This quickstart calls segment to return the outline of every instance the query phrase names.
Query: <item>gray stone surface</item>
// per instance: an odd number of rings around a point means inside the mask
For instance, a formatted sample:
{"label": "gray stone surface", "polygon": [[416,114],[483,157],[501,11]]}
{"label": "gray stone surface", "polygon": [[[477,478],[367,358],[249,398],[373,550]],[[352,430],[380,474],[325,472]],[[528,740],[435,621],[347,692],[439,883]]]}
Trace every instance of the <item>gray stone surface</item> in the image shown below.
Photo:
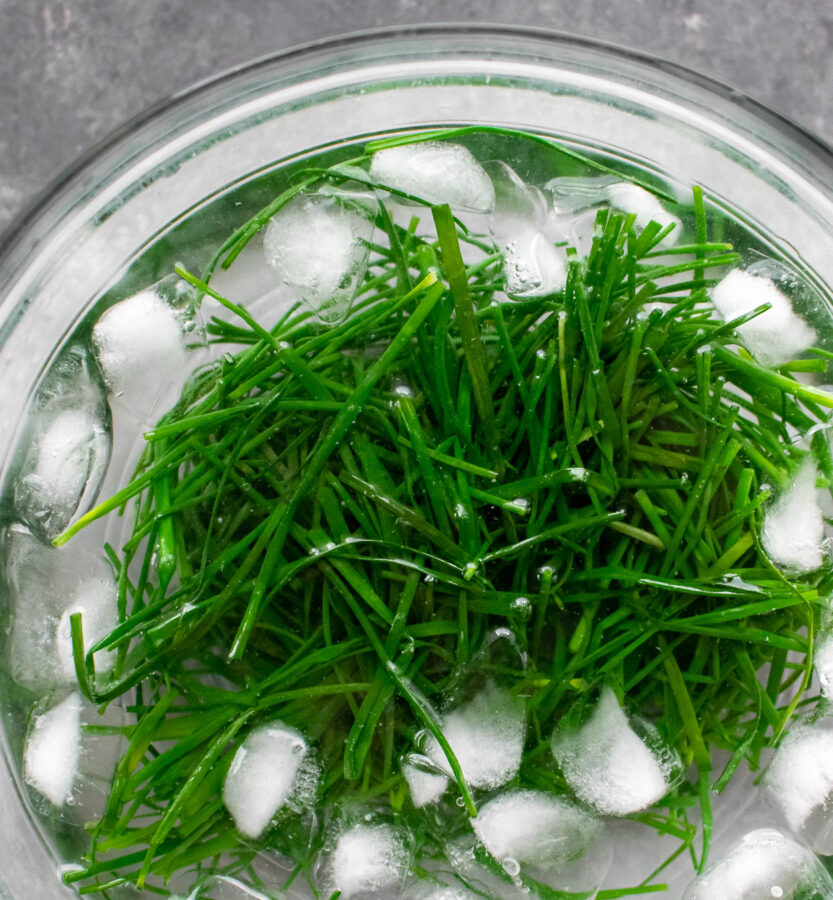
{"label": "gray stone surface", "polygon": [[634,47],[704,71],[775,107],[828,140],[833,137],[833,0],[547,0],[242,0],[0,0],[0,227],[81,152],[148,105],[198,80],[253,57],[312,39],[374,26],[437,21],[514,23],[568,31]]}

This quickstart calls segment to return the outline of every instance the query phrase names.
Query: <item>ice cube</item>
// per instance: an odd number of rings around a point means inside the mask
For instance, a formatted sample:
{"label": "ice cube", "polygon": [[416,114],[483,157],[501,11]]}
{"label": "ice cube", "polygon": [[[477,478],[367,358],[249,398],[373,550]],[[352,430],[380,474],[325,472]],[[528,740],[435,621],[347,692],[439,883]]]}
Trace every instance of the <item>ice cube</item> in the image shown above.
{"label": "ice cube", "polygon": [[[84,577],[68,591],[70,603],[61,615],[55,636],[57,663],[62,683],[75,681],[75,669],[72,645],[70,619],[72,614],[81,612],[85,651],[90,648],[116,628],[118,621],[116,584],[110,572],[102,567],[98,573]],[[95,655],[96,671],[104,673],[109,672],[115,663],[116,653],[104,651]]]}
{"label": "ice cube", "polygon": [[310,786],[304,777],[310,749],[302,734],[295,729],[276,721],[259,726],[248,734],[234,755],[223,786],[223,800],[239,831],[254,839],[259,838],[279,811],[289,802],[293,793],[308,793]]}
{"label": "ice cube", "polygon": [[431,760],[418,754],[410,754],[402,766],[402,772],[408,785],[413,805],[417,808],[421,808],[439,799],[448,787],[449,781],[447,776],[440,772],[430,770],[435,768]]}
{"label": "ice cube", "polygon": [[14,483],[14,502],[16,517],[48,542],[66,528],[74,516],[85,512],[94,501],[106,471],[111,449],[109,412],[103,386],[93,373],[87,352],[80,345],[70,345],[62,350],[39,387],[31,404],[25,429],[20,439]]}
{"label": "ice cube", "polygon": [[494,208],[495,192],[489,176],[468,149],[460,145],[435,141],[427,141],[381,150],[376,153],[371,161],[370,176],[378,183],[422,199],[431,205],[448,203],[451,207],[478,212],[489,212]]}
{"label": "ice cube", "polygon": [[833,700],[833,633],[826,633],[818,640],[815,647],[813,659],[815,671],[818,678],[822,696],[829,700]]}
{"label": "ice cube", "polygon": [[296,198],[272,217],[266,229],[263,244],[267,262],[280,277],[325,324],[335,324],[346,317],[366,269],[373,226],[369,218],[360,212],[347,208],[334,198],[314,195]]}
{"label": "ice cube", "polygon": [[777,830],[764,828],[749,832],[701,875],[690,884],[684,895],[684,900],[771,900],[776,897],[783,900],[829,900],[833,895],[833,882],[822,864],[809,849],[788,838]]}
{"label": "ice cube", "polygon": [[408,872],[410,861],[410,853],[402,833],[390,824],[356,824],[340,835],[329,859],[329,878],[332,891],[340,890],[342,899],[349,900],[353,897],[377,897],[381,900],[392,897],[401,886]]}
{"label": "ice cube", "polygon": [[830,808],[833,801],[833,719],[822,719],[811,725],[799,725],[794,727],[781,744],[771,762],[766,774],[765,785],[768,798],[780,809],[790,830],[799,835],[817,852],[827,855],[833,854],[833,812]]}
{"label": "ice cube", "polygon": [[[69,615],[76,610],[82,612],[82,625],[87,649],[117,624],[117,590],[111,568],[102,560],[68,546],[58,550],[42,544],[21,527],[14,527],[5,533],[6,564],[5,568],[11,618],[11,632],[8,648],[10,673],[16,682],[33,691],[41,691],[59,685],[74,683],[75,675],[69,631]],[[96,654],[96,667],[105,672],[112,664],[113,657],[110,653]]]}
{"label": "ice cube", "polygon": [[[457,758],[469,786],[492,790],[503,785],[515,776],[520,766],[526,732],[525,706],[523,700],[489,681],[484,688],[469,701],[444,715],[442,721],[442,730]],[[426,738],[425,755],[441,770],[451,777],[452,770],[444,753],[433,736]]]}
{"label": "ice cube", "polygon": [[586,257],[591,250],[595,229],[596,215],[598,210],[609,206],[608,188],[615,182],[610,176],[578,177],[567,176],[551,179],[544,187],[550,193],[552,202],[547,217],[547,229],[550,234],[560,235],[560,239],[566,240],[567,245],[576,249],[579,257]]}
{"label": "ice cube", "polygon": [[608,176],[560,177],[551,180],[544,186],[552,195],[552,209],[550,215],[554,223],[570,232],[570,245],[576,247],[581,255],[586,255],[591,246],[597,210],[609,206],[623,213],[635,215],[635,230],[640,231],[654,220],[663,228],[673,224],[673,229],[660,242],[659,247],[671,246],[678,241],[680,233],[680,220],[666,209],[654,194],[636,184],[616,181]]}
{"label": "ice cube", "polygon": [[824,517],[818,502],[816,484],[817,471],[814,463],[808,460],[801,467],[791,483],[765,512],[761,536],[763,547],[776,564],[797,574],[815,571],[823,564]]}
{"label": "ice cube", "polygon": [[60,412],[39,414],[15,488],[15,503],[20,517],[50,540],[64,530],[80,507],[85,496],[94,496],[100,482],[109,452],[110,438],[105,424],[89,409],[66,409]]}
{"label": "ice cube", "polygon": [[[104,710],[81,698],[80,694],[60,693],[36,704],[32,711],[23,752],[23,779],[56,808],[49,811],[50,818],[69,823],[76,827],[103,815],[116,764],[126,750],[126,740],[120,732],[127,722],[120,701],[110,703]],[[44,809],[46,803],[37,803],[38,809]],[[55,696],[64,698],[56,703]]]}
{"label": "ice cube", "polygon": [[567,280],[566,251],[555,246],[556,235],[546,228],[548,220],[546,206],[540,191],[525,184],[509,166],[502,162],[490,164],[489,170],[495,189],[495,206],[493,214],[489,216],[489,228],[495,244],[503,254],[504,289],[508,295],[522,297],[545,296],[562,290]]}
{"label": "ice cube", "polygon": [[580,799],[601,813],[609,815],[627,815],[645,808],[660,800],[669,790],[678,760],[670,749],[663,746],[658,734],[644,722],[642,727],[648,729],[653,747],[649,748],[634,730],[611,688],[605,687],[592,714],[585,724],[576,730],[558,728],[552,738],[552,750],[568,784]]}
{"label": "ice cube", "polygon": [[24,751],[24,780],[57,807],[62,807],[70,800],[78,772],[78,766],[81,750],[81,698],[79,694],[73,693],[47,711],[34,716],[27,735]]}
{"label": "ice cube", "polygon": [[508,295],[515,297],[536,297],[545,296],[562,291],[566,283],[567,273],[566,253],[557,247],[543,232],[531,227],[518,229],[512,236],[507,238],[499,245],[504,255],[503,271],[504,275],[504,289]]}
{"label": "ice cube", "polygon": [[770,309],[736,329],[737,333],[752,354],[764,365],[779,365],[795,358],[815,342],[817,333],[792,309],[791,301],[770,279],[754,275],[739,269],[733,269],[712,289],[711,298],[721,318],[728,321],[750,312],[759,306],[767,303],[771,305]]}
{"label": "ice cube", "polygon": [[128,407],[135,410],[137,417],[142,418],[152,409],[161,390],[171,383],[179,383],[186,366],[187,357],[183,318],[156,288],[150,288],[117,303],[106,310],[93,327],[92,343],[108,389]]}
{"label": "ice cube", "polygon": [[598,822],[568,799],[534,790],[513,790],[500,795],[483,805],[475,818],[471,820],[475,834],[492,856],[503,864],[507,871],[515,863],[519,865],[527,864],[537,868],[556,869],[581,856],[595,839],[600,827]]}
{"label": "ice cube", "polygon": [[553,213],[560,216],[591,210],[604,206],[609,202],[609,196],[608,189],[614,184],[614,180],[609,176],[576,177],[572,176],[564,176],[551,179],[544,187],[552,196]]}
{"label": "ice cube", "polygon": [[677,242],[680,231],[680,222],[678,218],[666,210],[658,198],[642,187],[629,182],[618,182],[607,186],[606,191],[611,206],[626,213],[635,215],[635,225],[638,230],[642,230],[652,221],[657,222],[663,229],[670,225],[674,226],[673,230],[660,242],[661,246],[669,246]]}

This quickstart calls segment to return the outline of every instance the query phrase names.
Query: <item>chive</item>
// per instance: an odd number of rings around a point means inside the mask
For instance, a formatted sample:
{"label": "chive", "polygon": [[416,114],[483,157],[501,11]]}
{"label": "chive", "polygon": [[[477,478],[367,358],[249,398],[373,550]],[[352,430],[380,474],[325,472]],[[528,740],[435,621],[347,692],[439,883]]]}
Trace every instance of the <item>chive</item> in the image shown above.
{"label": "chive", "polygon": [[[423,140],[482,140],[495,159],[523,145],[558,174],[612,174],[612,169],[539,135],[468,126],[424,131],[370,143],[352,160],[298,171],[252,219],[233,231],[197,277],[179,266],[175,271],[201,296],[212,296],[234,319],[210,323],[211,342],[226,351],[221,365],[195,373],[176,406],[145,434],[145,450],[130,481],[54,539],[58,547],[105,514],[124,514],[130,532],[122,546],[105,548],[117,575],[119,625],[85,648],[81,613],[70,617],[73,660],[80,691],[95,704],[128,696],[132,715],[103,816],[89,828],[90,851],[64,881],[102,895],[123,885],[167,893],[166,880],[184,872],[249,877],[258,847],[242,840],[223,805],[219,790],[234,753],[250,728],[277,718],[306,734],[322,762],[321,802],[340,812],[382,807],[411,830],[428,871],[440,870],[449,839],[469,832],[480,801],[445,726],[445,705],[466,693],[467,679],[495,678],[527,705],[529,732],[516,784],[562,795],[568,790],[547,749],[555,724],[580,712],[596,686],[611,682],[625,706],[648,715],[694,771],[638,821],[680,844],[644,883],[598,893],[607,900],[666,889],[654,879],[683,852],[702,870],[711,852],[711,792],[723,791],[744,759],[754,767],[798,714],[811,709],[812,645],[831,568],[794,580],[774,566],[759,541],[765,505],[808,453],[791,443],[793,434],[807,435],[823,478],[833,471],[825,440],[833,398],[794,376],[826,370],[827,350],[768,369],[744,350],[738,329],[765,306],[727,323],[715,318],[706,291],[740,255],[720,237],[720,220],[699,187],[681,212],[686,242],[667,249],[658,223],[637,230],[634,215],[600,209],[587,257],[565,247],[566,286],[549,296],[506,300],[502,254],[456,219],[449,207],[373,182],[368,167],[373,151]],[[295,304],[270,327],[209,283],[218,264],[226,268],[282,206],[325,186],[334,192],[347,182],[373,188],[376,238],[350,316],[324,330],[309,311]],[[430,737],[443,755],[453,787],[442,816],[414,808],[400,762]],[[288,880],[310,877],[327,836],[319,829],[285,852],[295,863]],[[498,636],[510,637],[525,665],[486,661]],[[521,872],[518,885],[540,899],[575,897]],[[416,204],[408,227],[398,225],[390,197]],[[501,883],[513,879],[479,846],[475,856]],[[729,752],[729,762],[712,786],[711,759],[716,746]],[[115,651],[112,672],[95,671],[95,653]],[[702,829],[686,818],[699,803]],[[289,840],[279,825],[265,841]]]}
{"label": "chive", "polygon": [[455,306],[463,351],[469,371],[473,387],[475,400],[484,430],[488,449],[493,458],[500,478],[504,468],[499,449],[500,439],[495,418],[492,396],[489,390],[484,350],[476,318],[451,211],[447,204],[433,207],[432,211],[443,253],[443,259]]}

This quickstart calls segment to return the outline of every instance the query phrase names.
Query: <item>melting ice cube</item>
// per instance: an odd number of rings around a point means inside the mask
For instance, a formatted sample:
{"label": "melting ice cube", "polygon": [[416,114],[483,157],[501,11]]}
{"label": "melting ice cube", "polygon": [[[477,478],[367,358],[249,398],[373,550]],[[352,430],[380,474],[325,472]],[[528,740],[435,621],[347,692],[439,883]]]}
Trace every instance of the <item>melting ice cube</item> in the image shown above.
{"label": "melting ice cube", "polygon": [[566,176],[552,179],[545,184],[545,189],[552,195],[553,209],[557,215],[564,215],[597,208],[608,203],[608,189],[614,182],[610,176],[577,177]]}
{"label": "melting ice cube", "polygon": [[94,501],[108,464],[111,447],[108,412],[103,387],[92,375],[85,351],[76,345],[64,351],[46,376],[36,395],[22,443],[25,449],[15,480],[14,496],[17,517],[46,540],[50,540],[65,529],[75,515],[84,512]]}
{"label": "melting ice cube", "polygon": [[788,838],[776,830],[766,828],[749,832],[689,886],[684,895],[684,900],[807,900],[827,900],[833,896],[833,882],[822,864],[809,849]]}
{"label": "melting ice cube", "polygon": [[[526,733],[525,708],[523,700],[489,681],[486,687],[466,703],[447,713],[442,719],[442,729],[459,763],[470,787],[494,789],[511,780],[519,770]],[[451,777],[452,773],[448,760],[433,736],[426,739],[425,754],[438,768]]]}
{"label": "melting ice cube", "polygon": [[737,328],[737,333],[754,356],[764,365],[779,365],[793,359],[813,344],[817,334],[802,318],[793,311],[789,298],[768,278],[757,276],[739,269],[733,269],[712,290],[711,299],[721,318],[727,321],[753,311],[757,307],[767,303],[771,305],[770,309]]}
{"label": "melting ice cube", "polygon": [[307,795],[312,788],[312,796],[302,798],[311,802],[314,796],[315,784],[308,783],[310,749],[300,732],[280,722],[273,722],[260,726],[248,734],[234,755],[223,786],[223,800],[237,827],[243,834],[254,839],[259,838],[279,811],[289,802],[292,795],[300,793]]}
{"label": "melting ice cube", "polygon": [[103,422],[88,409],[67,409],[55,414],[40,414],[15,491],[16,505],[23,519],[51,539],[65,529],[82,503],[82,499],[87,492],[94,494],[100,481],[109,451],[109,435]]}
{"label": "melting ice cube", "polygon": [[373,226],[367,215],[344,206],[333,197],[309,196],[295,199],[274,215],[266,228],[263,245],[267,261],[287,286],[293,289],[323,323],[332,324],[339,322],[348,314],[359,284],[366,269]]}
{"label": "melting ice cube", "polygon": [[370,176],[378,183],[412,195],[432,204],[448,203],[451,207],[486,213],[494,208],[495,192],[489,176],[466,147],[434,140],[380,150],[372,158]]}
{"label": "melting ice cube", "polygon": [[499,245],[504,253],[504,268],[505,290],[510,296],[523,297],[533,297],[544,296],[562,291],[566,283],[567,269],[565,252],[556,247],[546,234],[532,227],[524,227],[502,240]]}
{"label": "melting ice cube", "polygon": [[765,784],[768,797],[781,810],[790,829],[803,837],[814,850],[825,855],[833,854],[833,814],[830,807],[833,800],[833,720],[823,719],[811,725],[795,726],[781,744],[771,762],[766,775]]}
{"label": "melting ice cube", "polygon": [[765,513],[761,535],[764,548],[775,563],[796,573],[806,573],[818,569],[823,563],[822,543],[824,538],[824,517],[817,498],[816,483],[817,469],[811,461],[806,461],[792,481]]}
{"label": "melting ice cube", "polygon": [[449,780],[446,775],[438,771],[431,760],[418,754],[410,754],[402,765],[402,772],[408,785],[413,805],[417,808],[421,808],[439,799],[448,787]]}
{"label": "melting ice cube", "polygon": [[611,206],[626,213],[635,215],[635,225],[637,229],[642,230],[652,221],[656,222],[663,228],[673,224],[673,230],[662,240],[661,244],[666,246],[676,243],[680,230],[680,223],[678,218],[667,211],[658,198],[645,189],[635,184],[628,182],[619,182],[608,185],[606,190]]}
{"label": "melting ice cube", "polygon": [[815,671],[819,680],[821,694],[828,700],[833,700],[833,634],[828,633],[821,636],[816,645],[813,657]]}
{"label": "melting ice cube", "polygon": [[[86,651],[115,629],[118,623],[116,586],[112,574],[106,566],[95,566],[98,571],[83,577],[68,592],[70,603],[60,616],[55,638],[57,662],[61,681],[70,683],[76,679],[72,646],[70,617],[75,613],[82,614],[82,631]],[[96,670],[103,673],[111,670],[115,662],[116,653],[104,651],[96,655]]]}
{"label": "melting ice cube", "polygon": [[[40,543],[27,531],[15,526],[5,534],[6,575],[11,611],[11,634],[8,648],[10,673],[16,682],[32,690],[39,691],[59,685],[75,683],[75,675],[69,627],[70,613],[82,612],[82,624],[86,649],[117,625],[117,590],[112,571],[105,562],[89,554],[68,547],[58,550]],[[102,653],[96,655],[96,668],[106,672],[113,664],[114,654]]]}
{"label": "melting ice cube", "polygon": [[540,192],[524,183],[510,167],[502,162],[492,163],[489,170],[495,187],[495,206],[493,214],[489,216],[489,226],[494,242],[504,255],[503,271],[506,293],[511,296],[526,297],[544,296],[562,290],[567,280],[566,250],[555,246],[556,238],[562,236],[548,226],[546,205]]}
{"label": "melting ice cube", "polygon": [[24,780],[57,807],[62,807],[70,800],[78,772],[78,767],[81,750],[81,698],[79,694],[73,693],[45,712],[35,715],[31,723],[24,750]]}
{"label": "melting ice cube", "polygon": [[[120,701],[110,703],[105,711],[84,700],[78,692],[70,694],[62,693],[60,701],[39,702],[32,712],[23,752],[23,779],[54,806],[52,816],[78,826],[103,814],[115,767],[125,750],[126,740],[118,731],[126,723]],[[91,732],[86,726],[104,726],[104,733]]]}
{"label": "melting ice cube", "polygon": [[140,418],[144,418],[152,410],[162,389],[182,381],[187,359],[183,317],[168,301],[157,288],[150,288],[115,304],[105,311],[93,327],[92,343],[108,389]]}
{"label": "melting ice cube", "polygon": [[544,869],[559,868],[584,854],[597,835],[600,827],[598,822],[568,799],[532,790],[517,790],[504,793],[484,804],[471,824],[478,838],[493,857],[502,863],[507,872],[514,864],[521,865],[525,864]]}
{"label": "melting ice cube", "polygon": [[356,824],[339,836],[329,859],[329,883],[332,890],[340,890],[344,900],[356,897],[376,897],[382,900],[395,896],[407,875],[410,863],[410,853],[403,834],[390,824]]}
{"label": "melting ice cube", "polygon": [[573,235],[572,245],[583,255],[589,251],[594,227],[596,210],[609,206],[624,213],[635,215],[635,230],[640,231],[654,220],[663,228],[674,224],[673,230],[660,242],[660,247],[673,245],[678,240],[680,229],[679,219],[668,211],[653,194],[633,183],[616,181],[608,176],[587,177],[560,177],[550,180],[545,186],[552,196],[553,202],[552,217],[564,228],[569,227]]}
{"label": "melting ice cube", "polygon": [[579,798],[605,815],[626,815],[648,807],[663,797],[670,788],[675,768],[679,767],[679,760],[671,750],[663,745],[656,730],[645,724],[653,746],[649,747],[635,732],[611,688],[604,687],[592,715],[579,730],[558,729],[553,736],[552,749],[568,783]]}

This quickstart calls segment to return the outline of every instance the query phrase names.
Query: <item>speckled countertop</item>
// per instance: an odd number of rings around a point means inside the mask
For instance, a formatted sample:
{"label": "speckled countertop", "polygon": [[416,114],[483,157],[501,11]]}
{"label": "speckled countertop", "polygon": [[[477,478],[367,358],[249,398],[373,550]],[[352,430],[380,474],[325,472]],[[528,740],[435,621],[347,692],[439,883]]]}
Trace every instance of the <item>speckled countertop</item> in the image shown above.
{"label": "speckled countertop", "polygon": [[30,199],[80,153],[148,105],[203,78],[251,58],[309,40],[375,26],[447,21],[509,23],[568,31],[634,47],[701,70],[774,107],[825,139],[833,140],[833,0],[477,0],[193,0],[0,0],[0,228],[4,227]]}

